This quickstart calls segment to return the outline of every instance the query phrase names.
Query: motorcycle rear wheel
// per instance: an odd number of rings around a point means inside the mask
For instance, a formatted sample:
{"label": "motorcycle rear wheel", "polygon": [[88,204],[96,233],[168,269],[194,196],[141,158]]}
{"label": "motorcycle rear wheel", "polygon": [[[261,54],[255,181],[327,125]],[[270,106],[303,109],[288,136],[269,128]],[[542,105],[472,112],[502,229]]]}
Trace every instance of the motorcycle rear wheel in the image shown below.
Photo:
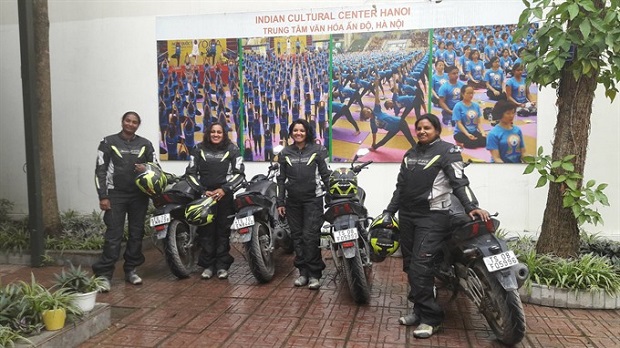
{"label": "motorcycle rear wheel", "polygon": [[524,337],[526,328],[524,312],[521,300],[517,290],[507,291],[503,288],[495,276],[489,273],[481,259],[473,265],[473,270],[480,280],[484,289],[484,296],[481,305],[479,309],[487,321],[498,340],[507,345],[514,345],[522,341]]}
{"label": "motorcycle rear wheel", "polygon": [[355,302],[359,304],[368,304],[370,297],[370,287],[366,277],[359,250],[356,250],[356,256],[352,258],[345,258],[344,256],[341,258],[344,272],[350,292]]}
{"label": "motorcycle rear wheel", "polygon": [[173,220],[168,227],[168,232],[164,242],[165,259],[171,271],[177,278],[181,279],[188,278],[196,265],[197,259],[197,251],[196,242],[192,237],[188,225],[178,220]]}
{"label": "motorcycle rear wheel", "polygon": [[273,253],[271,249],[271,239],[268,227],[262,222],[257,222],[255,226],[252,229],[252,239],[248,242],[244,243],[244,245],[250,269],[253,276],[257,279],[259,283],[267,283],[272,279],[275,272],[275,265],[273,259]]}

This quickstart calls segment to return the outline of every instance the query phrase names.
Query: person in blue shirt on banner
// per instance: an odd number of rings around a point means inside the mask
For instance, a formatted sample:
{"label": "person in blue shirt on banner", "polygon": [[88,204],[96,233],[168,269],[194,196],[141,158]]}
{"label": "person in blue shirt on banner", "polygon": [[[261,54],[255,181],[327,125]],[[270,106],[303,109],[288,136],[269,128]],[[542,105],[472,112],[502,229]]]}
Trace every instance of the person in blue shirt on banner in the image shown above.
{"label": "person in blue shirt on banner", "polygon": [[470,149],[484,147],[486,144],[486,132],[482,127],[482,113],[478,103],[473,102],[474,91],[473,87],[465,85],[461,89],[461,94],[462,100],[454,106],[452,118],[456,125],[454,129],[454,140],[459,144],[466,148]]}
{"label": "person in blue shirt on banner", "polygon": [[469,56],[470,62],[469,60],[468,65],[466,71],[468,79],[467,84],[477,89],[487,88],[484,80],[485,70],[485,66],[482,60],[480,60],[480,52],[477,50],[472,50]]}
{"label": "person in blue shirt on banner", "polygon": [[505,100],[506,98],[504,80],[504,74],[503,70],[499,68],[499,61],[498,57],[493,57],[490,62],[491,64],[491,69],[487,70],[485,76],[485,80],[487,88],[487,95],[490,100],[498,101],[499,100]]}
{"label": "person in blue shirt on banner", "polygon": [[[371,151],[375,151],[379,148],[384,145],[400,131],[410,143],[412,147],[415,145],[415,141],[413,137],[408,124],[405,119],[385,113],[382,109],[378,89],[379,80],[375,80],[375,102],[373,110],[365,106],[360,113],[360,118],[363,122],[369,119],[372,133],[372,145],[370,149]],[[378,131],[378,128],[383,128],[388,132],[377,144],[376,140],[376,135]]]}
{"label": "person in blue shirt on banner", "polygon": [[445,63],[442,61],[437,61],[435,64],[435,70],[432,76],[432,103],[435,105],[439,105],[439,97],[438,93],[441,86],[446,83],[449,79],[448,75],[445,71]]}
{"label": "person in blue shirt on banner", "polygon": [[513,61],[511,57],[510,58],[510,53],[509,49],[504,49],[502,50],[502,54],[499,59],[499,63],[500,63],[499,67],[507,74],[511,73],[513,65]]}
{"label": "person in blue shirt on banner", "polygon": [[463,45],[463,54],[459,57],[457,61],[458,63],[457,65],[459,69],[459,79],[463,81],[467,81],[468,80],[466,70],[467,70],[467,66],[469,62],[469,57],[471,50],[471,49],[469,45],[465,45],[464,47]]}
{"label": "person in blue shirt on banner", "polygon": [[455,66],[451,66],[446,69],[449,79],[449,80],[441,86],[438,93],[439,97],[439,104],[442,109],[442,123],[446,125],[450,124],[452,119],[453,107],[461,100],[461,87],[465,85],[463,82],[458,79],[459,71]]}
{"label": "person in blue shirt on banner", "polygon": [[492,162],[497,163],[522,163],[525,155],[525,143],[521,129],[513,124],[516,113],[516,106],[508,101],[500,100],[495,105],[492,111],[493,120],[499,122],[488,134],[487,138],[486,149],[490,151],[492,158]]}
{"label": "person in blue shirt on banner", "polygon": [[447,66],[457,65],[456,64],[457,54],[455,50],[454,49],[454,44],[451,40],[446,43],[446,49],[443,54],[443,60]]}
{"label": "person in blue shirt on banner", "polygon": [[509,79],[506,83],[506,92],[507,100],[519,107],[526,107],[526,103],[536,104],[532,101],[529,90],[529,86],[527,85],[525,77],[522,76],[523,71],[523,67],[519,62],[513,66],[513,77]]}

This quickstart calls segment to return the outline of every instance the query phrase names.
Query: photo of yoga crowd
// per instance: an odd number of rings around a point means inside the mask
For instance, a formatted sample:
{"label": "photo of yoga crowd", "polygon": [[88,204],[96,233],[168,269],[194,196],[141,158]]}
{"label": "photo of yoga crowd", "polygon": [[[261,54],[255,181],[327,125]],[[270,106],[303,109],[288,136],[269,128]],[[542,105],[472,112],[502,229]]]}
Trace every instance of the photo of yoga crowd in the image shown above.
{"label": "photo of yoga crowd", "polygon": [[231,122],[231,116],[238,113],[240,104],[238,99],[239,87],[238,82],[237,39],[194,39],[188,40],[158,41],[158,78],[159,90],[160,160],[188,160],[191,149],[203,140],[203,132],[214,122],[220,122],[226,126],[231,141],[239,143],[241,139],[238,134],[238,129],[235,123]]}
{"label": "photo of yoga crowd", "polygon": [[243,74],[242,78],[244,103],[244,161],[268,161],[273,158],[273,146],[289,144],[289,126],[292,121],[302,118],[309,122],[316,135],[316,141],[329,147],[328,135],[326,131],[326,105],[329,89],[329,76],[328,72],[329,60],[329,36],[296,36],[243,39]]}
{"label": "photo of yoga crowd", "polygon": [[240,39],[199,39],[158,41],[159,82],[160,150],[161,160],[186,160],[190,149],[202,140],[204,129],[214,122],[225,124],[229,138],[239,146],[246,161],[268,161],[273,159],[273,147],[290,143],[288,128],[292,121],[303,117],[315,131],[317,142],[323,144],[330,152],[332,162],[350,162],[360,147],[369,148],[371,152],[366,160],[381,162],[399,162],[404,154],[416,141],[415,120],[424,113],[434,113],[443,121],[441,138],[462,147],[464,159],[479,162],[521,162],[524,155],[534,153],[536,148],[537,86],[529,84],[520,55],[529,39],[513,40],[515,24],[435,29],[431,36],[428,29],[369,33],[264,37]]}

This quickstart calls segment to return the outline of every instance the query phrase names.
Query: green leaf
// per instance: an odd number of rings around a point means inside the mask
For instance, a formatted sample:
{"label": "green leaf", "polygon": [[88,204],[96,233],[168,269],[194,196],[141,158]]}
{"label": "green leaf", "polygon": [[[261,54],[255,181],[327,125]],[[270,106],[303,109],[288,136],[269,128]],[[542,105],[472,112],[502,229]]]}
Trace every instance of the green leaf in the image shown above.
{"label": "green leaf", "polygon": [[579,5],[589,12],[597,12],[597,10],[592,2],[593,1],[585,0],[587,1],[582,0],[580,2],[579,0]]}
{"label": "green leaf", "polygon": [[569,162],[566,162],[562,164],[562,168],[567,171],[572,171],[570,172],[574,171],[574,166],[573,164]]}
{"label": "green leaf", "polygon": [[565,63],[565,58],[559,57],[554,60],[553,61],[554,66],[558,69],[556,70],[561,70]]}
{"label": "green leaf", "polygon": [[560,167],[562,165],[562,161],[553,161],[551,164],[551,168],[554,169]]}
{"label": "green leaf", "polygon": [[532,173],[535,167],[534,164],[529,164],[525,169],[523,173],[524,174],[528,174]]}
{"label": "green leaf", "polygon": [[595,195],[591,192],[587,192],[586,195],[586,200],[591,204],[593,204],[595,201]]}
{"label": "green leaf", "polygon": [[561,175],[557,177],[555,182],[560,183],[561,183],[567,180],[568,178],[567,176],[562,174],[563,175]]}
{"label": "green leaf", "polygon": [[575,218],[576,218],[580,215],[581,211],[581,207],[577,204],[576,204],[571,207],[571,210]]}
{"label": "green leaf", "polygon": [[528,10],[530,8],[530,4],[528,0],[522,0],[523,3]]}
{"label": "green leaf", "polygon": [[533,14],[536,18],[543,19],[543,9],[539,7],[533,9]]}
{"label": "green leaf", "polygon": [[565,183],[571,191],[572,190],[576,190],[577,188],[577,182],[575,180],[569,179],[565,181]]}
{"label": "green leaf", "polygon": [[573,205],[575,201],[573,197],[570,195],[565,195],[563,198],[563,207],[566,208],[567,208]]}
{"label": "green leaf", "polygon": [[586,183],[586,187],[589,188],[593,187],[595,184],[596,183],[595,180],[590,180]]}
{"label": "green leaf", "polygon": [[564,156],[562,160],[562,161],[567,162],[575,158],[577,156],[573,154],[570,155]]}
{"label": "green leaf", "polygon": [[596,189],[597,191],[601,191],[605,189],[608,185],[607,183],[603,183],[599,185],[598,186]]}
{"label": "green leaf", "polygon": [[538,149],[537,153],[539,157],[542,156],[543,152],[544,151],[542,146],[541,145]]}
{"label": "green leaf", "polygon": [[578,225],[583,225],[586,221],[587,220],[586,216],[582,215],[578,216],[577,219]]}
{"label": "green leaf", "polygon": [[599,199],[600,203],[605,206],[609,206],[610,205],[608,201],[608,199],[606,195],[602,195],[604,196],[600,198],[602,199]]}
{"label": "green leaf", "polygon": [[590,22],[588,18],[585,18],[581,24],[579,26],[580,30],[582,33],[584,39],[587,40],[589,36],[591,30],[591,26]]}
{"label": "green leaf", "polygon": [[545,186],[547,182],[547,177],[545,176],[541,176],[538,181],[535,187],[537,187],[536,188]]}
{"label": "green leaf", "polygon": [[577,4],[575,3],[568,5],[568,11],[570,16],[570,20],[573,20],[579,13],[579,8]]}

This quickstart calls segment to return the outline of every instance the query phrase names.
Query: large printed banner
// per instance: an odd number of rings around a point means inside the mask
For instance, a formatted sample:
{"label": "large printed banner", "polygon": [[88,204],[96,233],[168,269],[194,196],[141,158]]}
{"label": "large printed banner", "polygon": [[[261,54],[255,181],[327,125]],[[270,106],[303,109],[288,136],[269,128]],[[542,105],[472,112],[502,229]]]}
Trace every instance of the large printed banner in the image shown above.
{"label": "large printed banner", "polygon": [[[518,54],[528,42],[514,40],[515,23],[522,9],[520,1],[502,1],[500,5],[490,2],[483,7],[459,4],[407,3],[366,7],[172,17],[157,18],[157,52],[159,91],[160,152],[162,160],[186,160],[190,149],[203,140],[203,133],[214,121],[224,124],[229,137],[241,147],[246,161],[266,161],[272,158],[274,145],[291,143],[288,130],[291,121],[305,118],[315,130],[317,141],[328,147],[333,162],[350,162],[358,148],[367,146],[372,152],[365,158],[380,162],[400,162],[404,153],[416,142],[415,121],[422,113],[433,113],[443,121],[441,138],[462,147],[464,158],[479,162],[519,162],[524,153],[534,154],[536,146],[536,86],[528,84]],[[492,111],[498,100],[505,100],[519,107],[515,116],[506,111],[505,118]]]}

